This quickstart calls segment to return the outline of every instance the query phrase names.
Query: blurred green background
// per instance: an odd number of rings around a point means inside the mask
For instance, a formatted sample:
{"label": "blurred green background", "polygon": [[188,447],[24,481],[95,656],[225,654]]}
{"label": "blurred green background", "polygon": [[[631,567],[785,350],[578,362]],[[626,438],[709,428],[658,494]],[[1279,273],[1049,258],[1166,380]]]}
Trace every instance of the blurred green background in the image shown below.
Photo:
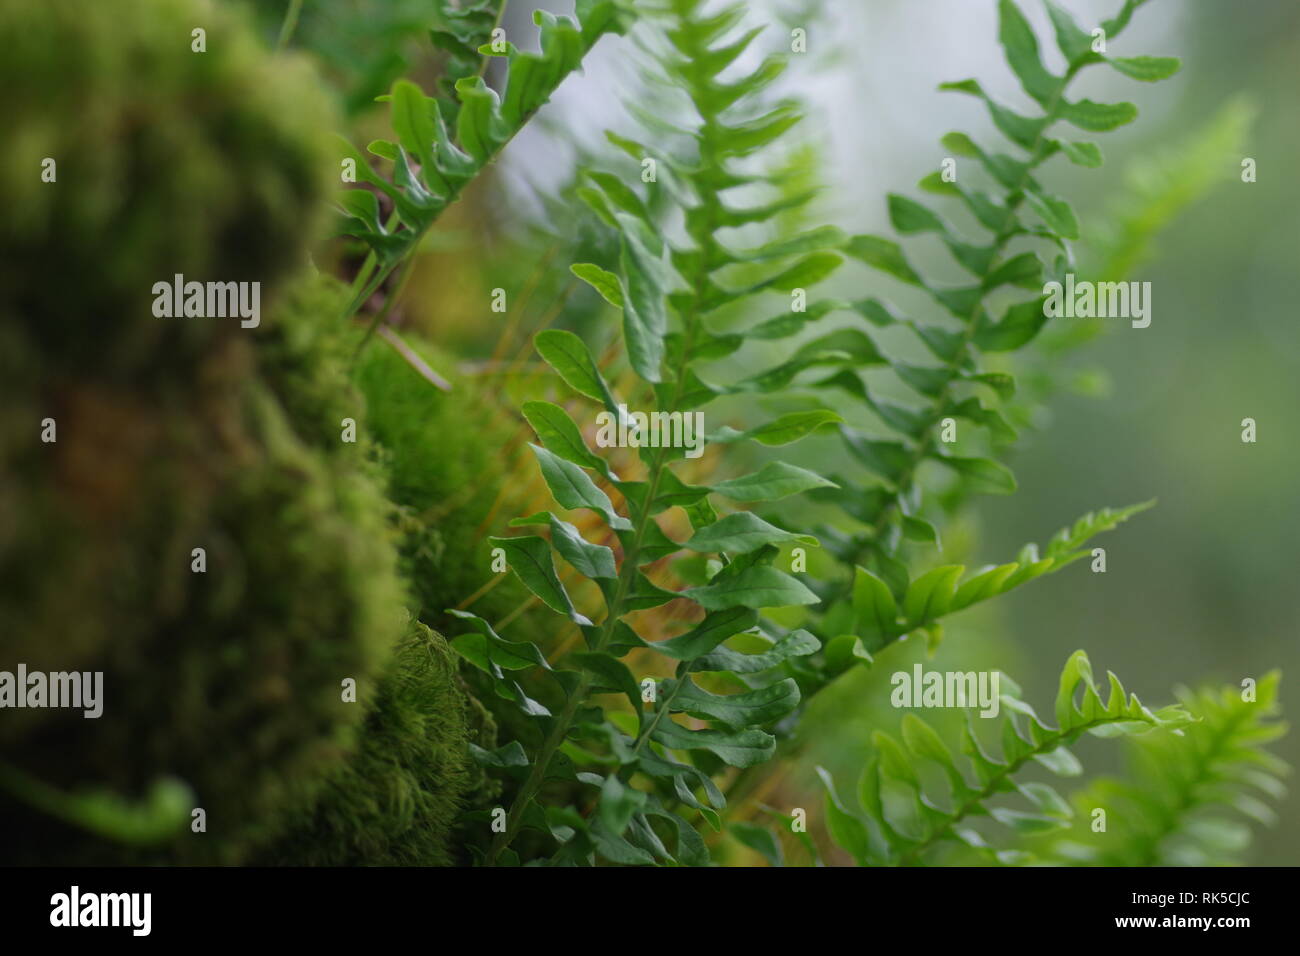
{"label": "blurred green background", "polygon": [[[1176,166],[1225,106],[1253,117],[1238,151],[1224,149],[1207,171],[1207,195],[1174,217],[1129,278],[1152,282],[1153,322],[1144,330],[1115,319],[1077,356],[1109,380],[1101,396],[1059,393],[1017,446],[1012,462],[1021,487],[1015,496],[979,498],[971,564],[1005,561],[1026,541],[1044,541],[1053,530],[1090,509],[1158,498],[1160,505],[1095,543],[1107,549],[1108,573],[1091,574],[1084,563],[994,603],[989,615],[960,617],[950,626],[942,656],[988,668],[993,660],[1018,679],[1036,705],[1047,705],[1060,664],[1075,647],[1087,648],[1096,667],[1113,669],[1148,703],[1165,702],[1173,685],[1240,681],[1282,667],[1284,708],[1300,673],[1296,587],[1300,460],[1294,411],[1300,404],[1300,332],[1294,319],[1300,280],[1300,195],[1289,167],[1300,137],[1293,97],[1300,84],[1300,6],[1287,0],[1240,5],[1199,0],[1156,0],[1142,9],[1117,50],[1182,56],[1184,69],[1172,81],[1154,86],[1127,84],[1107,70],[1083,77],[1081,88],[1095,98],[1138,102],[1140,117],[1131,128],[1100,138],[1108,163],[1097,171],[1055,166],[1053,183],[1071,199],[1086,232],[1103,233],[1118,215],[1139,212],[1144,189],[1196,189],[1191,169],[1158,183],[1152,166]],[[834,207],[846,228],[884,231],[883,192],[905,191],[941,157],[937,137],[951,127],[990,139],[990,122],[970,103],[934,91],[939,82],[978,75],[993,95],[1014,106],[1028,106],[996,49],[996,4],[963,0],[932,0],[923,4],[875,0],[829,16],[849,51],[841,70],[855,76],[815,91],[835,137],[857,144],[838,149]],[[1249,858],[1261,864],[1295,864],[1300,857],[1300,826],[1292,799],[1282,805],[1278,829],[1258,834]],[[1089,772],[1116,767],[1116,749],[1094,741],[1079,748]],[[1066,3],[1081,24],[1112,14],[1113,2]],[[1041,38],[1052,36],[1040,4],[1023,3]],[[1292,734],[1275,749],[1294,766],[1300,761],[1300,739]],[[1258,162],[1258,181],[1242,183],[1239,163],[1246,156]],[[1259,424],[1257,444],[1241,442],[1241,421],[1248,416]],[[814,749],[853,749],[855,740],[835,734]],[[1041,44],[1050,69],[1061,66],[1049,39]],[[1097,262],[1097,248],[1079,249],[1083,262]],[[981,652],[957,647],[985,641]]]}
{"label": "blurred green background", "polygon": [[[1293,95],[1300,86],[1300,5],[1286,1],[1239,4],[1186,0],[1151,3],[1135,23],[1135,30],[1164,26],[1158,50],[1183,57],[1183,71],[1154,93],[1169,100],[1160,110],[1147,109],[1119,148],[1109,149],[1110,164],[1089,178],[1089,202],[1075,204],[1085,221],[1101,219],[1125,193],[1121,170],[1191,135],[1227,101],[1244,93],[1258,110],[1239,155],[1229,157],[1213,190],[1161,233],[1153,256],[1134,276],[1152,282],[1155,312],[1150,328],[1138,330],[1120,324],[1088,350],[1088,360],[1106,370],[1112,387],[1101,401],[1065,395],[1054,402],[1045,428],[1020,449],[1016,466],[1022,492],[1010,499],[981,502],[985,545],[997,554],[1088,507],[1158,497],[1159,505],[1106,540],[1108,574],[1064,574],[999,604],[1005,627],[1026,663],[1018,671],[1027,686],[1042,687],[1066,652],[1080,645],[1154,700],[1170,685],[1211,680],[1233,684],[1282,667],[1284,710],[1292,707],[1300,666],[1296,544],[1300,536],[1299,455],[1295,411],[1300,405],[1300,331],[1294,319],[1300,283],[1300,193],[1288,168],[1300,142]],[[1293,796],[1281,806],[1279,829],[1258,835],[1250,857],[1259,864],[1295,864],[1300,857],[1300,826]],[[1300,739],[1292,733],[1274,749],[1294,766],[1300,763]],[[1253,185],[1240,180],[1240,159],[1255,158],[1259,173]],[[1243,444],[1240,421],[1248,416],[1258,423],[1258,443]]]}

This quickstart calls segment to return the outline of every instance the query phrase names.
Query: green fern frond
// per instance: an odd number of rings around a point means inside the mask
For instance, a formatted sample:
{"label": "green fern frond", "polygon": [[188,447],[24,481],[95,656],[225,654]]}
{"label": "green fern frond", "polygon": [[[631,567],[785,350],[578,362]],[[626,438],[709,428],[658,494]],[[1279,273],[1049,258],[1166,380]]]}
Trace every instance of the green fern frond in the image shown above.
{"label": "green fern frond", "polygon": [[[483,861],[521,862],[514,840],[525,827],[541,834],[553,864],[700,864],[709,861],[697,822],[718,828],[725,799],[711,777],[726,767],[749,768],[771,757],[776,739],[762,728],[798,707],[800,688],[782,673],[787,660],[815,653],[820,645],[807,631],[777,632],[759,616],[764,609],[810,604],[817,597],[796,578],[773,566],[781,544],[804,539],[745,511],[718,514],[711,495],[744,501],[773,499],[828,483],[811,472],[777,462],[714,487],[686,484],[671,468],[687,451],[670,443],[637,443],[642,478],[622,476],[588,446],[579,425],[558,404],[534,399],[522,411],[541,442],[532,449],[558,508],[594,512],[621,549],[591,543],[560,514],[545,510],[511,523],[546,528],[550,534],[492,538],[514,572],[538,599],[581,629],[587,649],[563,658],[552,672],[564,700],[558,713],[530,698],[511,673],[526,668],[552,669],[533,642],[507,641],[481,619],[459,611],[469,630],[451,640],[454,648],[494,679],[497,693],[537,722],[543,743],[531,752],[518,743],[476,755],[482,764],[518,776],[518,792]],[[727,385],[707,384],[694,368],[736,350],[744,333],[718,334],[706,322],[724,308],[818,280],[841,263],[824,248],[842,240],[834,230],[819,230],[792,241],[743,248],[729,233],[739,226],[765,224],[808,198],[781,192],[786,172],[765,172],[752,163],[800,119],[794,103],[765,104],[762,94],[784,67],[784,55],[772,55],[747,76],[718,79],[759,35],[742,27],[743,5],[707,13],[701,0],[673,0],[640,12],[658,28],[658,64],[686,93],[696,114],[688,127],[657,121],[656,128],[685,130],[681,137],[659,136],[654,150],[614,133],[608,139],[639,163],[631,176],[591,171],[580,194],[613,233],[619,252],[617,274],[590,263],[575,264],[572,271],[620,311],[628,362],[655,413],[686,414],[729,392],[775,390],[783,371]],[[580,337],[552,328],[535,336],[537,351],[569,389],[602,408],[610,426],[627,424],[628,411]],[[721,427],[708,434],[708,442],[787,445],[840,418],[817,409],[783,415],[743,430]],[[688,631],[651,644],[638,634],[626,616],[677,601],[694,605],[701,617]],[[675,593],[652,582],[641,569],[683,549],[714,558],[702,583]],[[604,616],[595,624],[573,600],[556,572],[555,555],[596,585],[604,603]],[[676,664],[675,676],[654,682],[653,707],[643,707],[644,686],[622,658],[645,648]],[[680,224],[664,224],[651,214],[651,197],[634,183],[648,159],[657,161],[660,177],[641,178],[641,186],[672,188],[683,209]],[[546,807],[537,799],[543,781],[558,776],[587,790],[587,806]],[[654,517],[677,506],[685,511],[694,533],[684,542],[669,537]],[[772,190],[778,198],[744,206],[722,195],[738,187]],[[607,711],[593,699],[609,693],[630,705]],[[749,650],[724,646],[744,633]]]}
{"label": "green fern frond", "polygon": [[1191,135],[1173,145],[1135,159],[1125,171],[1123,193],[1115,198],[1108,217],[1099,217],[1089,235],[1089,247],[1097,251],[1095,274],[1109,279],[1126,277],[1150,256],[1157,237],[1182,212],[1232,175],[1225,170],[1236,170],[1258,108],[1240,96],[1229,101]]}
{"label": "green fern frond", "polygon": [[[1108,215],[1091,220],[1083,233],[1090,254],[1085,257],[1089,277],[1111,281],[1127,280],[1153,254],[1158,238],[1181,214],[1224,182],[1242,155],[1258,107],[1241,97],[1230,100],[1194,132],[1176,143],[1133,160],[1124,171],[1124,188],[1108,205]],[[1036,403],[1042,403],[1056,390],[1061,379],[1059,365],[1066,353],[1082,347],[1104,333],[1105,323],[1082,321],[1048,327],[1039,341],[1044,363],[1030,372],[1031,389],[1024,389]]]}
{"label": "green fern frond", "polygon": [[[365,188],[349,189],[340,196],[341,211],[345,219],[339,233],[363,240],[372,250],[353,283],[353,296],[344,318],[350,318],[399,265],[411,255],[434,222],[539,109],[604,34],[624,32],[629,15],[618,0],[578,0],[577,21],[538,10],[534,17],[541,33],[541,53],[520,52],[512,43],[479,48],[480,55],[504,57],[508,63],[505,85],[500,94],[488,87],[479,75],[465,75],[455,81],[456,109],[449,109],[440,98],[430,97],[408,80],[398,80],[387,98],[397,141],[375,140],[367,151],[392,164],[391,181],[372,169],[367,158],[346,141],[342,142],[360,180],[381,192],[393,203],[393,214],[384,222],[376,194]],[[476,20],[464,25],[466,38],[474,34]]]}
{"label": "green fern frond", "polygon": [[840,635],[827,642],[826,667],[820,676],[830,678],[855,661],[872,662],[872,655],[907,634],[920,631],[929,634],[932,645],[938,642],[941,618],[1010,591],[1031,580],[1062,569],[1090,553],[1084,546],[1096,534],[1111,530],[1130,517],[1153,506],[1154,500],[1117,510],[1107,508],[1086,515],[1056,533],[1041,553],[1036,543],[1026,544],[1012,562],[984,567],[963,580],[964,566],[946,565],[929,570],[907,583],[901,600],[896,600],[889,582],[861,566],[856,567],[850,601],[823,622]]}
{"label": "green fern frond", "polygon": [[1263,748],[1286,734],[1287,725],[1277,720],[1280,673],[1272,672],[1259,681],[1252,695],[1236,687],[1180,693],[1184,707],[1199,720],[1177,734],[1161,732],[1127,743],[1128,773],[1122,777],[1099,778],[1071,800],[1079,813],[1077,826],[1051,840],[1028,846],[1046,858],[1069,864],[1112,866],[1214,866],[1238,864],[1251,838],[1250,824],[1272,826],[1277,816],[1267,802],[1282,800],[1287,765]]}
{"label": "green fern frond", "polygon": [[493,30],[497,27],[506,6],[506,0],[471,0],[460,7],[446,6],[436,10],[437,21],[429,30],[429,37],[434,47],[446,53],[442,74],[438,79],[439,101],[445,112],[447,123],[453,124],[461,106],[455,86],[461,80],[477,75],[485,64],[481,48],[489,44]]}
{"label": "green fern frond", "polygon": [[[989,365],[986,355],[1019,351],[1036,337],[1046,322],[1047,281],[1060,281],[1075,268],[1071,243],[1079,237],[1079,220],[1067,201],[1046,191],[1036,177],[1040,167],[1058,155],[1086,168],[1101,165],[1101,155],[1094,143],[1057,137],[1055,126],[1064,122],[1087,131],[1104,131],[1133,121],[1137,111],[1133,104],[1072,100],[1067,92],[1077,75],[1089,66],[1102,63],[1139,80],[1156,80],[1174,73],[1179,63],[1171,58],[1116,58],[1092,51],[1092,41],[1061,8],[1047,0],[1059,47],[1069,65],[1061,76],[1043,66],[1037,39],[1014,0],[999,0],[999,38],[1011,70],[1042,113],[1022,116],[993,99],[975,79],[940,86],[982,100],[997,130],[1012,144],[1011,154],[980,145],[965,133],[951,132],[942,138],[953,162],[982,170],[993,192],[979,190],[968,172],[947,177],[937,170],[920,181],[921,189],[964,207],[984,234],[977,240],[964,235],[928,205],[897,193],[888,196],[889,219],[898,235],[937,235],[959,267],[971,276],[967,285],[947,286],[933,283],[912,265],[900,242],[876,235],[853,236],[842,251],[929,297],[943,317],[923,320],[906,317],[879,298],[865,298],[850,305],[871,328],[907,328],[932,360],[926,364],[898,360],[876,345],[868,330],[855,329],[857,365],[828,375],[820,384],[865,407],[889,433],[868,435],[846,425],[839,430],[850,458],[870,475],[865,481],[831,476],[841,488],[819,491],[818,498],[840,507],[863,530],[848,535],[818,528],[827,548],[852,573],[822,592],[827,619],[814,629],[826,640],[840,635],[864,572],[884,583],[895,603],[923,610],[956,594],[959,567],[937,568],[915,582],[902,555],[906,541],[938,545],[939,530],[925,511],[927,464],[947,473],[960,493],[1014,493],[1014,474],[992,454],[1017,437],[1005,411],[1017,385],[1012,376]],[[1004,572],[1015,585],[1064,564],[1024,552],[1016,567],[990,571],[985,585]],[[920,401],[909,405],[885,400],[865,372],[884,367]],[[859,634],[867,652],[899,635],[898,624],[883,632]],[[1107,42],[1114,41],[1137,7],[1128,3],[1108,27]],[[1035,291],[1036,297],[1008,304],[995,320],[995,304],[1017,289]],[[807,674],[808,690],[833,677],[833,673]],[[959,427],[963,429],[960,451],[949,450]],[[974,454],[965,450],[971,444],[992,450]]]}
{"label": "green fern frond", "polygon": [[[972,393],[980,388],[1004,394],[1014,388],[1008,377],[985,379],[976,354],[1016,350],[1030,341],[1046,322],[1042,290],[1046,279],[1060,280],[1074,262],[1068,243],[1078,237],[1078,219],[1066,201],[1045,191],[1033,175],[1048,160],[1060,154],[1079,165],[1096,166],[1101,157],[1092,144],[1052,138],[1047,131],[1061,121],[1096,132],[1130,122],[1137,114],[1133,105],[1070,101],[1065,92],[1078,73],[1091,64],[1103,62],[1130,73],[1136,60],[1107,58],[1092,51],[1087,38],[1066,13],[1049,3],[1060,47],[1070,64],[1065,74],[1057,77],[1042,66],[1036,39],[1013,0],[1000,0],[1000,38],[1009,63],[1027,92],[1044,110],[1039,117],[1020,116],[993,100],[975,80],[943,84],[942,89],[965,93],[983,100],[998,130],[1024,155],[1019,157],[986,150],[963,133],[948,133],[943,143],[954,155],[975,160],[997,188],[1000,199],[932,173],[921,182],[922,189],[958,200],[992,237],[983,244],[971,244],[929,208],[900,194],[889,196],[890,220],[899,234],[937,233],[959,265],[972,275],[973,284],[956,287],[934,286],[912,267],[899,244],[878,236],[854,236],[845,251],[900,281],[924,290],[958,325],[924,325],[901,318],[881,301],[869,298],[855,307],[875,326],[907,325],[941,364],[926,366],[889,362],[900,379],[929,403],[914,409],[885,409],[864,383],[854,384],[841,377],[827,383],[850,390],[877,412],[900,438],[870,439],[845,429],[848,451],[883,482],[870,532],[860,545],[866,554],[891,559],[904,533],[904,518],[913,518],[919,506],[918,470],[925,461],[935,461],[988,492],[1013,492],[1016,483],[1005,467],[988,458],[955,456],[941,451],[935,429],[943,418],[966,419],[996,438],[1009,435],[1005,420]],[[995,292],[1008,287],[1039,290],[1039,297],[1013,304],[995,322],[989,301]],[[1019,237],[1047,242],[1056,259],[1046,264],[1032,250],[1009,255],[1008,246]],[[1155,79],[1176,69],[1177,61],[1160,60],[1161,69],[1144,78]],[[1124,14],[1112,22],[1119,28],[1128,21]]]}
{"label": "green fern frond", "polygon": [[[1001,754],[990,753],[976,728],[975,711],[969,710],[959,749],[970,765],[964,773],[948,744],[924,721],[910,713],[902,719],[902,742],[881,731],[873,735],[875,754],[863,772],[857,791],[859,808],[850,811],[839,796],[828,773],[818,769],[827,788],[826,804],[827,824],[831,837],[861,865],[914,865],[926,863],[942,843],[957,843],[990,862],[1009,864],[1025,862],[1025,854],[1015,849],[998,849],[964,822],[971,816],[988,816],[1019,834],[1038,833],[1068,827],[1071,816],[1068,802],[1051,786],[1017,779],[1034,763],[1062,776],[1078,775],[1082,767],[1067,747],[1087,732],[1099,736],[1136,735],[1186,726],[1195,719],[1178,704],[1152,711],[1125,690],[1113,673],[1109,673],[1109,699],[1104,703],[1086,654],[1079,650],[1069,658],[1062,673],[1055,708],[1056,728],[1042,722],[1014,685],[999,700],[1008,713],[996,717]],[[935,765],[946,780],[946,794],[924,784],[917,768],[926,763]],[[989,805],[1003,794],[1017,794],[1029,802],[1028,810]]]}

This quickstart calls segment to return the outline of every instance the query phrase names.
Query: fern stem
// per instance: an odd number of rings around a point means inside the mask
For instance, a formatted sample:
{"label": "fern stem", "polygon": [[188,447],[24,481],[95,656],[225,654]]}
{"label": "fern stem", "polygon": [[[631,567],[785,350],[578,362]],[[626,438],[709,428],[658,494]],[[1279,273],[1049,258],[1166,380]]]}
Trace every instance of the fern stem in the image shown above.
{"label": "fern stem", "polygon": [[[1047,128],[1055,121],[1057,112],[1066,89],[1077,72],[1078,67],[1071,67],[1064,76],[1060,85],[1045,111],[1048,120],[1039,131],[1029,152],[1030,159],[1015,186],[1010,190],[1002,226],[995,237],[994,245],[996,252],[978,278],[982,284],[993,271],[996,254],[1001,252],[1012,237],[1011,225],[1017,208],[1023,199],[1023,190],[1032,174],[1046,159],[1039,154]],[[927,434],[927,438],[915,448],[900,477],[899,492],[883,508],[872,528],[872,544],[878,541],[889,519],[898,506],[898,500],[910,490],[915,481],[916,473],[933,446],[933,434]],[[982,296],[966,317],[959,346],[946,368],[953,376],[966,358],[976,330],[976,322],[984,304]],[[931,426],[951,402],[950,385],[954,378],[950,377],[942,392],[933,401],[928,411]]]}
{"label": "fern stem", "polygon": [[985,802],[1003,791],[1000,786],[1015,775],[1031,758],[1050,753],[1077,740],[1083,733],[1095,727],[1115,722],[1114,718],[1104,716],[1077,726],[1066,734],[1056,734],[1050,741],[1006,765],[996,774],[974,795],[965,802],[951,815],[947,817],[942,825],[900,857],[897,865],[906,865],[917,860],[922,853],[945,836],[962,820]]}
{"label": "fern stem", "polygon": [[[403,261],[401,271],[393,289],[385,300],[383,305],[368,325],[366,330],[356,348],[353,357],[354,362],[359,358],[366,345],[381,325],[385,322],[395,306],[409,278],[415,260],[413,256]],[[368,293],[365,298],[370,298]]]}
{"label": "fern stem", "polygon": [[[1045,161],[1039,154],[1046,131],[1054,118],[1068,85],[1077,73],[1078,67],[1071,67],[1063,77],[1060,86],[1045,111],[1050,120],[1043,125],[1029,151],[1030,159],[1015,186],[1010,191],[1003,223],[994,240],[995,249],[1000,252],[1010,240],[1013,217],[1023,197],[1023,189],[1033,172]],[[929,455],[934,443],[933,430],[930,426],[926,438],[913,449],[897,481],[898,493],[885,505],[870,528],[871,538],[858,551],[851,562],[856,565],[863,561],[869,549],[879,541],[901,498],[911,490],[920,466]],[[976,322],[984,303],[982,296],[967,316],[963,326],[960,345],[946,367],[953,376],[966,358],[976,330]],[[728,796],[739,795],[742,800],[747,792],[760,784],[776,761],[745,769],[733,779]],[[934,398],[929,407],[927,417],[931,427],[951,402],[950,377],[942,392]],[[804,702],[832,683],[833,679],[825,683],[806,688]],[[996,254],[978,278],[982,284],[993,270]],[[790,748],[789,739],[778,741],[778,747]],[[896,640],[899,635],[888,635],[886,646]]]}
{"label": "fern stem", "polygon": [[296,30],[304,0],[290,0],[278,38],[276,47],[277,51],[284,50],[287,46]]}
{"label": "fern stem", "polygon": [[683,672],[678,678],[670,694],[661,701],[652,718],[639,734],[632,750],[632,755],[636,756],[650,739],[653,732],[662,721],[664,717],[670,713],[670,706],[684,685],[687,674]]}
{"label": "fern stem", "polygon": [[[494,22],[492,32],[499,28],[503,20],[509,0],[501,0]],[[493,57],[488,55],[484,55],[481,60],[477,73],[480,78],[484,77],[490,61]]]}
{"label": "fern stem", "polygon": [[1198,806],[1197,792],[1203,784],[1211,782],[1214,762],[1241,724],[1247,721],[1247,713],[1243,711],[1234,714],[1229,722],[1219,729],[1211,746],[1200,761],[1196,775],[1183,786],[1176,805],[1167,808],[1168,812],[1161,814],[1159,829],[1134,839],[1140,850],[1140,858],[1130,865],[1149,867],[1162,865],[1159,849],[1164,840],[1177,832],[1185,815]]}
{"label": "fern stem", "polygon": [[[356,292],[342,318],[345,322],[351,320],[361,306],[383,283],[398,265],[414,256],[424,237],[439,219],[444,211],[458,200],[465,187],[475,180],[479,174],[499,156],[537,112],[538,107],[521,115],[518,125],[487,156],[469,179],[459,181],[449,189],[445,204],[440,211],[416,232],[406,252],[396,260],[380,268],[378,274],[371,277],[369,281],[361,285],[360,275],[369,274],[376,260],[372,251],[363,264],[361,273],[352,286],[355,291],[360,284],[361,290]],[[503,1],[502,12],[506,8]]]}
{"label": "fern stem", "polygon": [[[539,755],[508,813],[506,829],[497,835],[484,861],[491,867],[516,835],[524,811],[540,785],[547,765],[567,734],[578,706],[584,700],[592,683],[585,671],[547,738]],[[625,552],[614,598],[610,605],[594,650],[598,654],[605,650],[613,634],[615,625],[625,613],[623,604],[639,569],[639,556],[645,532],[652,518],[651,511],[666,464],[667,446],[660,446],[656,451],[647,473],[648,488],[644,508],[638,517],[632,543]],[[703,299],[706,274],[700,265],[692,277],[692,303],[682,316],[686,339],[676,371],[672,401],[668,403],[670,411],[675,411],[681,400],[692,355],[698,323],[699,304]],[[706,118],[701,148],[710,140]],[[636,745],[638,749],[648,740],[648,734],[642,734]],[[656,722],[665,710],[661,709],[656,716]]]}
{"label": "fern stem", "polygon": [[[591,678],[584,672],[548,735],[523,785],[520,789],[508,813],[506,827],[494,840],[485,859],[486,866],[494,865],[501,852],[507,848],[517,833],[523,813],[539,787],[552,757],[566,736],[578,707],[586,698],[591,686]],[[597,653],[603,652],[612,636],[615,625],[624,612],[623,605],[638,568],[637,560],[647,524],[651,519],[648,505],[638,521],[632,544],[625,553],[614,597],[602,626],[595,649]],[[647,502],[652,501],[662,473],[663,449],[656,456],[651,476]]]}
{"label": "fern stem", "polygon": [[[539,788],[551,759],[567,735],[578,707],[586,698],[591,686],[591,677],[584,672],[548,735],[525,781],[508,811],[505,829],[496,836],[485,858],[485,865],[492,866],[516,836],[525,810]],[[610,604],[594,649],[596,653],[604,652],[614,632],[614,627],[625,612],[624,604],[639,568],[639,557],[645,533],[652,518],[650,504],[654,501],[665,467],[666,447],[659,447],[649,469],[646,506],[638,517],[632,542],[625,552],[614,597]],[[685,349],[678,371],[672,408],[679,404],[691,351]]]}

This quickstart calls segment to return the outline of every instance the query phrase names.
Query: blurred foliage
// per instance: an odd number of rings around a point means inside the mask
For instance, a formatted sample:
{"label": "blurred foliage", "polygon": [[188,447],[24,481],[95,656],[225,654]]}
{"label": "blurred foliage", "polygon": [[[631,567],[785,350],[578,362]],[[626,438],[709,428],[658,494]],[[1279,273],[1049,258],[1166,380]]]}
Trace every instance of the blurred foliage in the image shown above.
{"label": "blurred foliage", "polygon": [[[463,76],[471,44],[496,18],[499,0],[476,0],[466,4],[432,3],[427,0],[301,0],[297,25],[288,41],[292,47],[309,51],[319,60],[347,116],[355,117],[374,107],[375,98],[387,92],[394,80],[417,69],[442,67],[445,76]],[[277,41],[295,0],[226,0],[253,10],[268,44]],[[431,56],[431,41],[443,62]],[[480,62],[475,56],[471,74]]]}
{"label": "blurred foliage", "polygon": [[[827,788],[826,811],[830,835],[861,865],[911,865],[919,863],[948,840],[974,851],[974,859],[987,863],[1016,864],[1030,859],[1015,849],[998,850],[967,824],[967,817],[987,815],[1020,836],[1067,827],[1072,815],[1067,801],[1050,785],[1016,779],[1025,766],[1040,765],[1061,777],[1079,776],[1083,768],[1068,746],[1085,733],[1103,737],[1143,735],[1159,730],[1172,731],[1196,719],[1178,704],[1152,711],[1127,692],[1111,672],[1107,700],[1095,681],[1087,655],[1079,650],[1068,660],[1062,672],[1054,709],[1057,727],[1044,723],[1022,698],[1018,687],[1003,674],[999,683],[1009,685],[999,699],[1005,715],[969,709],[959,748],[970,768],[963,773],[947,743],[924,721],[910,713],[902,719],[902,742],[880,731],[872,739],[876,755],[863,770],[857,791],[864,819],[844,806],[829,775],[821,772]],[[1029,810],[987,805],[1003,793],[1016,793],[1027,801]],[[947,784],[936,788],[924,785],[920,768],[928,763],[937,766]],[[992,717],[994,730],[980,730],[979,719]],[[921,690],[913,687],[913,698],[921,699]],[[940,680],[939,697],[946,691]]]}
{"label": "blurred foliage", "polygon": [[[22,56],[8,61],[17,109],[5,163],[50,153],[61,161],[57,185],[15,175],[3,257],[10,272],[4,309],[0,417],[0,629],[5,669],[101,671],[106,702],[99,720],[55,708],[5,710],[0,786],[6,863],[240,863],[320,798],[325,780],[351,762],[377,682],[400,682],[387,662],[402,631],[407,588],[399,573],[393,514],[357,393],[347,386],[345,327],[337,323],[336,285],[301,271],[323,206],[330,105],[300,60],[268,57],[239,17],[204,7],[210,49],[200,56],[189,49],[196,7],[186,0],[134,0],[109,7],[58,0],[44,5],[0,4],[0,32]],[[182,270],[191,277],[260,281],[264,311],[255,341],[233,319],[159,321],[145,296],[155,283]],[[422,731],[422,744],[464,767],[465,732],[449,721],[441,738]],[[453,775],[426,803],[431,821],[447,821],[459,805]],[[97,147],[69,146],[74,127],[51,122],[38,104],[80,116]],[[458,685],[430,687],[451,715],[467,705]],[[57,441],[42,445],[32,427],[48,415],[57,423]],[[339,441],[345,418],[361,421],[361,442]],[[360,705],[342,699],[343,680],[358,683]],[[194,808],[203,809],[209,831],[190,830]],[[370,760],[395,734],[366,746]]]}
{"label": "blurred foliage", "polygon": [[1074,830],[1054,834],[1050,839],[1029,843],[1037,853],[1064,863],[1106,866],[1218,866],[1240,864],[1251,841],[1250,824],[1275,827],[1278,817],[1268,802],[1282,800],[1287,792],[1281,780],[1290,771],[1285,762],[1262,748],[1286,734],[1286,725],[1277,721],[1280,674],[1272,671],[1251,688],[1231,687],[1180,693],[1182,704],[1198,721],[1174,734],[1166,731],[1126,742],[1129,770],[1123,778],[1098,778],[1072,798],[1079,814]]}

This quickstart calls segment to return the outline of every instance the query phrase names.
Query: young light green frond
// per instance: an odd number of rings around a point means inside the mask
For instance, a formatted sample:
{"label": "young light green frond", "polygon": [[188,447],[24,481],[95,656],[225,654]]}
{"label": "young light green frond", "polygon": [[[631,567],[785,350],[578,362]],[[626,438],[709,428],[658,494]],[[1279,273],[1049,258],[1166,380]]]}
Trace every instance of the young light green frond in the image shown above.
{"label": "young light green frond", "polygon": [[1287,765],[1263,748],[1285,734],[1287,725],[1277,720],[1280,674],[1274,671],[1248,686],[1179,693],[1184,706],[1198,721],[1176,733],[1164,731],[1126,742],[1128,771],[1123,776],[1099,778],[1071,799],[1079,815],[1074,827],[1047,840],[1027,844],[1039,855],[1061,863],[1108,866],[1215,866],[1240,864],[1253,827],[1273,825],[1277,818],[1270,804],[1283,798]]}
{"label": "young light green frond", "polygon": [[[903,718],[901,740],[880,731],[873,735],[873,756],[859,779],[857,806],[851,807],[836,792],[829,775],[819,770],[827,788],[826,811],[830,837],[860,865],[922,865],[932,862],[946,844],[960,847],[987,863],[1015,864],[1027,861],[1027,854],[970,827],[971,817],[988,817],[1017,834],[1043,833],[1070,826],[1070,806],[1052,786],[1022,779],[1035,763],[1059,775],[1076,775],[1081,768],[1068,747],[1084,734],[1133,736],[1187,727],[1195,718],[1178,705],[1152,711],[1128,694],[1111,673],[1108,693],[1096,684],[1087,655],[1079,650],[1066,662],[1055,704],[1056,727],[1041,720],[1008,679],[994,714],[970,707],[961,740],[950,744],[925,721],[910,713]],[[945,783],[938,788],[925,783],[916,768],[926,765],[936,767]],[[1016,795],[1021,806],[1003,806],[1003,795]],[[914,700],[895,700],[896,706],[912,706]],[[942,702],[942,674],[938,692]]]}
{"label": "young light green frond", "polygon": [[[828,681],[857,660],[870,665],[874,654],[905,635],[917,632],[927,633],[934,644],[939,639],[941,619],[1008,592],[1032,580],[1057,571],[1090,554],[1085,545],[1096,535],[1113,529],[1127,519],[1155,505],[1152,501],[1116,510],[1106,508],[1089,513],[1056,533],[1041,552],[1036,544],[1026,544],[1012,562],[985,567],[966,575],[964,566],[948,565],[936,567],[911,580],[901,563],[888,574],[878,574],[858,564],[855,568],[851,591],[846,602],[851,614],[838,613],[835,619],[838,634],[851,634],[860,640],[863,653],[857,659],[827,660],[819,681]],[[811,690],[822,684],[805,676]]]}

